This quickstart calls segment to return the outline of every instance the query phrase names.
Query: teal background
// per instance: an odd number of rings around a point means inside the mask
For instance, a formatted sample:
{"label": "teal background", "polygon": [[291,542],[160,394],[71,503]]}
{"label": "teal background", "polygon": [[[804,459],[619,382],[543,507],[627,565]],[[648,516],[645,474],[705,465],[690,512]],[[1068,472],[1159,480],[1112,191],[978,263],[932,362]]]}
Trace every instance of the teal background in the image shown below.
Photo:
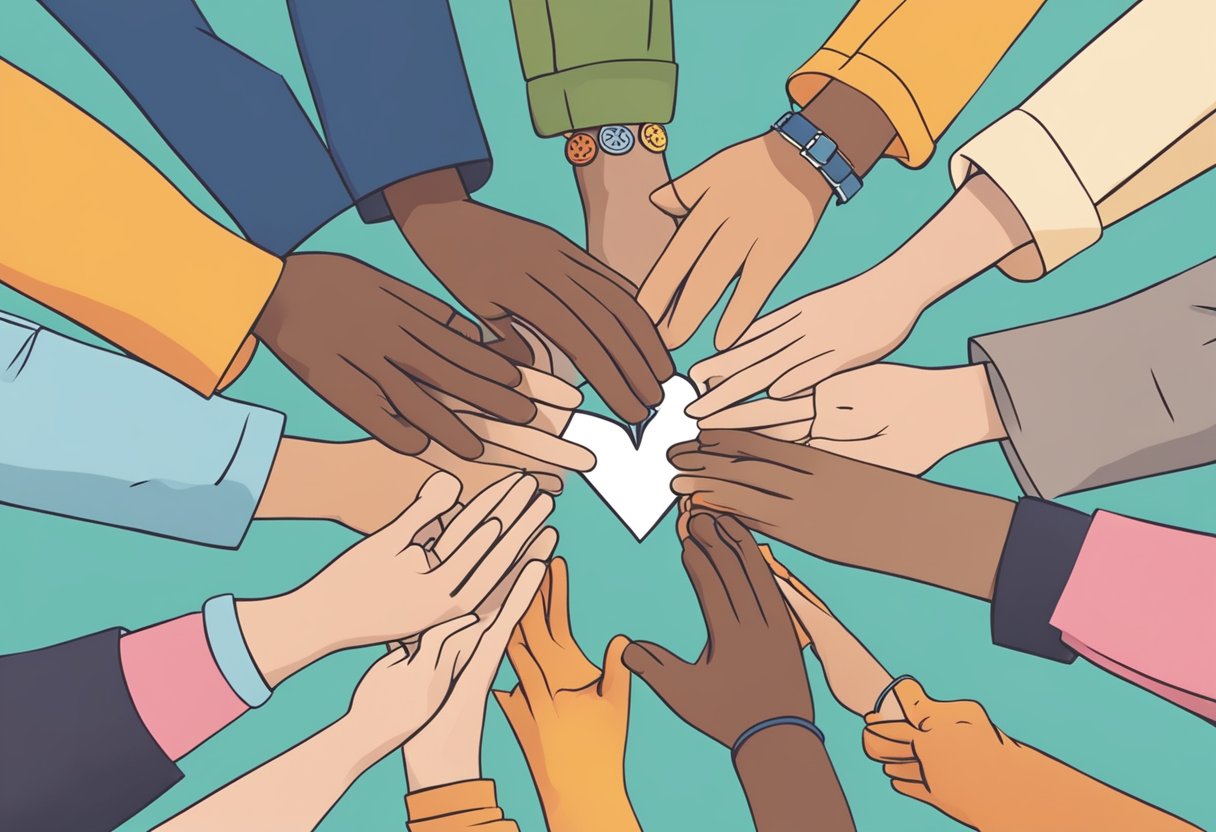
{"label": "teal background", "polygon": [[[778,545],[776,554],[825,599],[894,673],[914,672],[937,698],[978,698],[1005,731],[1119,787],[1207,826],[1216,826],[1216,802],[1212,792],[1216,735],[1211,725],[1083,662],[1062,666],[992,646],[986,605],[919,585],[823,563]],[[35,648],[119,623],[131,629],[194,610],[216,592],[251,596],[281,592],[310,576],[357,537],[327,522],[257,522],[239,551],[215,550],[3,507],[0,511],[0,652]],[[917,172],[886,161],[869,176],[865,195],[845,210],[829,210],[808,251],[775,293],[769,308],[868,268],[908,237],[950,195],[946,159],[963,141],[1016,104],[1130,4],[1103,0],[1049,1],[944,137],[931,163]],[[1216,177],[1207,175],[1109,230],[1102,241],[1036,284],[1020,285],[993,271],[931,308],[895,359],[934,366],[964,362],[967,336],[1082,310],[1123,296],[1210,257]],[[675,0],[680,89],[668,160],[680,172],[727,144],[763,130],[784,106],[783,80],[841,20],[850,2]],[[554,515],[570,565],[574,631],[588,654],[597,659],[615,632],[658,640],[687,656],[695,655],[705,635],[693,594],[680,566],[670,517],[642,546],[635,543],[578,478],[573,478]],[[495,173],[479,199],[552,225],[578,241],[582,236],[581,211],[560,143],[532,135],[506,0],[454,0],[453,5],[471,80],[495,157]],[[749,829],[748,811],[723,748],[684,726],[639,682],[634,689],[626,767],[631,797],[647,830]],[[376,648],[333,655],[284,683],[267,706],[245,716],[182,761],[186,779],[123,828],[145,829],[338,717]],[[160,167],[201,208],[222,219],[222,212],[108,76],[33,0],[6,0],[0,4],[0,53],[91,111]],[[935,810],[898,795],[860,749],[860,722],[830,698],[814,657],[807,657],[820,722],[860,830],[931,830],[961,828]],[[1085,510],[1100,508],[1216,533],[1216,469],[1211,466],[1075,496],[1062,501]],[[283,4],[264,0],[204,0],[201,5],[220,35],[285,75],[315,119]],[[286,411],[291,434],[336,439],[361,435],[262,350],[230,395]],[[426,289],[443,294],[391,225],[365,226],[350,211],[321,230],[306,247],[350,252]],[[401,829],[403,772],[395,755],[377,765],[356,784],[321,825],[324,830]],[[500,710],[490,704],[483,747],[484,774],[497,780],[502,806],[526,831],[544,826],[524,760]],[[954,454],[929,473],[932,479],[1011,497],[1019,492],[998,448],[989,445]],[[5,290],[0,306],[96,344],[87,332]],[[712,349],[708,325],[676,357],[683,369]],[[59,218],[69,240],[73,197],[67,193]],[[864,505],[858,505],[857,523],[883,522]],[[983,26],[983,4],[977,3],[974,25]],[[507,665],[498,686],[514,684]]]}

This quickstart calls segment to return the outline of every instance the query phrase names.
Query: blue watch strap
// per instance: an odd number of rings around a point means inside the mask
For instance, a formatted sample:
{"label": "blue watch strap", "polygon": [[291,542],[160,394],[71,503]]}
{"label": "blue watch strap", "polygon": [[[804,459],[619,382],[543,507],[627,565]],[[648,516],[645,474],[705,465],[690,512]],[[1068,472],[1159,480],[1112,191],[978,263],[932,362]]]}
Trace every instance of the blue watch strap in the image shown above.
{"label": "blue watch strap", "polygon": [[801,113],[790,112],[782,115],[773,125],[773,129],[799,149],[801,155],[822,174],[837,197],[838,204],[845,203],[858,193],[862,186],[862,180],[840,152],[837,144]]}

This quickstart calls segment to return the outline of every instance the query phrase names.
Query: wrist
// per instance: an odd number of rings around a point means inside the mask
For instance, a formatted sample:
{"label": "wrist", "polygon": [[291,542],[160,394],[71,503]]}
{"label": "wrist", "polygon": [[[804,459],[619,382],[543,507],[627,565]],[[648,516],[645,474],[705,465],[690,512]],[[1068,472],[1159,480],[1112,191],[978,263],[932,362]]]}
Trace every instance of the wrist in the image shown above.
{"label": "wrist", "polygon": [[966,443],[963,447],[978,443],[1003,439],[1007,436],[991,387],[986,364],[973,364],[947,371],[958,375],[960,396],[957,401],[961,412],[968,414],[962,438]]}
{"label": "wrist", "polygon": [[[755,734],[740,747],[734,758],[735,769],[746,796],[758,832],[780,829],[803,828],[808,817],[816,817],[824,829],[851,828],[847,807],[823,743],[817,735],[803,727],[779,724]],[[848,826],[837,822],[843,816]]]}
{"label": "wrist", "polygon": [[434,751],[420,749],[409,742],[402,748],[408,789],[412,792],[481,778],[480,751],[480,730],[482,726],[478,723],[478,734],[466,737],[446,737],[443,746]]}
{"label": "wrist", "polygon": [[348,770],[352,782],[383,757],[397,747],[397,743],[387,738],[382,724],[372,720],[366,720],[351,711],[349,711],[324,730],[337,757]]}
{"label": "wrist", "polygon": [[444,168],[410,177],[388,186],[384,190],[385,198],[394,219],[408,239],[410,220],[418,209],[428,206],[469,200],[469,196],[457,168]]}
{"label": "wrist", "polygon": [[840,153],[844,156],[858,176],[864,176],[882,156],[896,136],[893,125],[879,106],[865,95],[841,82],[832,79],[801,110],[802,114],[836,143]]}
{"label": "wrist", "polygon": [[252,660],[268,686],[272,689],[292,674],[336,649],[332,642],[323,636],[317,626],[318,616],[311,614],[302,588],[283,595],[262,599],[238,600],[235,605],[238,622]]}
{"label": "wrist", "polygon": [[339,520],[332,492],[336,482],[331,476],[333,464],[340,455],[339,444],[306,440],[292,437],[284,437],[280,442],[261,498],[254,515],[261,519],[297,518]]}
{"label": "wrist", "polygon": [[[630,832],[641,829],[628,794],[621,771],[599,777],[580,775],[581,768],[569,773],[579,778],[566,788],[550,782],[548,786],[538,788],[547,828],[581,830],[588,832]],[[539,785],[543,778],[534,774]],[[586,787],[588,783],[595,785],[591,790]],[[576,800],[571,800],[571,795],[578,795]]]}

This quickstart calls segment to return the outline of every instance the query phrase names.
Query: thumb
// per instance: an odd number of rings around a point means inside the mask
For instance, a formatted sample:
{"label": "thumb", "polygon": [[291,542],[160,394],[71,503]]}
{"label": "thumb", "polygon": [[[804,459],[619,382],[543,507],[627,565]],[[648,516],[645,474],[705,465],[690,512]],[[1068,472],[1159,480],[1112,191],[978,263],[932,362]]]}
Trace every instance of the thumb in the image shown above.
{"label": "thumb", "polygon": [[681,219],[687,215],[690,209],[681,199],[677,191],[677,184],[679,180],[674,180],[655,190],[650,196],[651,203],[662,211],[677,219]]}
{"label": "thumb", "polygon": [[937,702],[929,697],[917,680],[910,678],[901,681],[894,687],[894,693],[908,723],[915,727],[919,730],[924,722],[931,715],[932,707]]}
{"label": "thumb", "polygon": [[644,641],[631,641],[625,648],[622,654],[622,664],[649,685],[658,695],[663,696],[663,690],[669,682],[670,676],[674,669],[685,664],[681,659],[659,645]]}
{"label": "thumb", "polygon": [[617,635],[610,642],[605,651],[603,662],[603,673],[599,686],[599,693],[605,699],[614,704],[627,706],[629,697],[631,674],[622,661],[622,655],[630,643],[628,638],[622,635]]}

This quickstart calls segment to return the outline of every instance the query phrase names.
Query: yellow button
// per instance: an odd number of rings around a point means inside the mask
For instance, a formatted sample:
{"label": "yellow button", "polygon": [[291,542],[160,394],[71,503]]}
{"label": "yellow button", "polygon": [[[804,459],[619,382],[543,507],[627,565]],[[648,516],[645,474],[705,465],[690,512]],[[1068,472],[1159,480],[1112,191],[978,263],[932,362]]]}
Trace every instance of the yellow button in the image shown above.
{"label": "yellow button", "polygon": [[664,152],[668,144],[668,137],[665,128],[659,124],[650,123],[643,125],[640,131],[641,143],[649,150],[653,152],[660,153]]}
{"label": "yellow button", "polygon": [[566,147],[566,155],[569,162],[574,165],[581,166],[589,164],[598,155],[598,147],[593,137],[585,133],[576,133],[567,140]]}

